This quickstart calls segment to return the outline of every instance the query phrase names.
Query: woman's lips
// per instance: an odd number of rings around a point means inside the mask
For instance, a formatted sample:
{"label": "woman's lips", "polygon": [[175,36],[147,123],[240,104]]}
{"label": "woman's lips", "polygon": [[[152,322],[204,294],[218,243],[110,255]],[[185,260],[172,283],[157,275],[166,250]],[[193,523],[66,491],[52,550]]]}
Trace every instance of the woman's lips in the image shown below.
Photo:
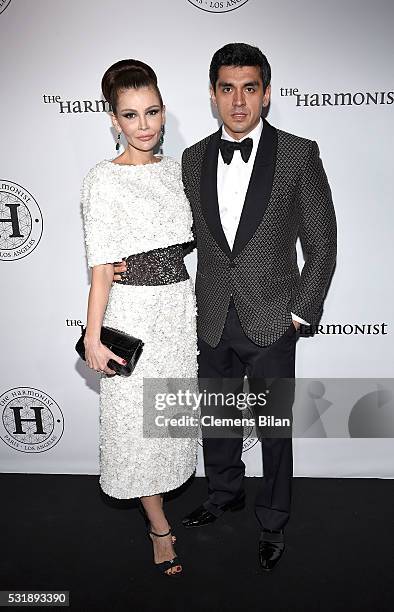
{"label": "woman's lips", "polygon": [[138,137],[138,139],[144,142],[152,139],[153,137],[153,135],[149,135],[149,136]]}

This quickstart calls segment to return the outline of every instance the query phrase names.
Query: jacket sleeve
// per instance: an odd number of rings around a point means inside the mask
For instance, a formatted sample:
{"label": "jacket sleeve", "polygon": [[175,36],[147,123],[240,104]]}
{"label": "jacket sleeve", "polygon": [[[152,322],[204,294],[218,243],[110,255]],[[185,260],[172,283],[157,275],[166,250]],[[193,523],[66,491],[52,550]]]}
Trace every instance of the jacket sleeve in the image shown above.
{"label": "jacket sleeve", "polygon": [[291,302],[290,310],[298,315],[313,325],[318,324],[323,311],[323,304],[336,261],[337,241],[337,231],[335,214],[330,187],[319,154],[319,149],[316,142],[311,142],[310,148],[303,171],[299,180],[297,194],[297,202],[299,213],[300,225],[299,234],[305,260],[298,289]]}
{"label": "jacket sleeve", "polygon": [[[186,172],[187,162],[187,156],[188,148],[183,151],[181,163],[182,169],[182,178],[184,189],[186,196],[190,203],[189,187],[187,171]],[[184,257],[190,253],[195,249],[197,244],[196,237],[195,226],[193,221],[192,227],[192,231],[194,238],[192,242],[183,243],[183,255]]]}

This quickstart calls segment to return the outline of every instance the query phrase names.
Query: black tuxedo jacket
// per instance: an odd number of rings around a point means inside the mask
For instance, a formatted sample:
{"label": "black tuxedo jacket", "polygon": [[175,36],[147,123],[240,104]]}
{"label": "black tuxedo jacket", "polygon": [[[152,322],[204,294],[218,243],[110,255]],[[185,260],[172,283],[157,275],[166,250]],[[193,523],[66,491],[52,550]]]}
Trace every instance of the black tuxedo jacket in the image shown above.
{"label": "black tuxedo jacket", "polygon": [[[196,279],[197,315],[198,336],[213,347],[219,343],[225,322],[230,299],[232,295],[244,333],[258,345],[265,346],[271,344],[283,334],[291,323],[293,312],[313,325],[317,324],[321,316],[325,296],[336,259],[336,223],[330,188],[319,155],[317,143],[277,129],[265,121],[232,251],[228,245],[220,220],[217,191],[217,167],[221,129],[185,150],[182,157],[182,173],[185,191],[192,209],[198,260]],[[297,265],[296,242],[299,236],[301,240],[305,261],[301,274]]]}

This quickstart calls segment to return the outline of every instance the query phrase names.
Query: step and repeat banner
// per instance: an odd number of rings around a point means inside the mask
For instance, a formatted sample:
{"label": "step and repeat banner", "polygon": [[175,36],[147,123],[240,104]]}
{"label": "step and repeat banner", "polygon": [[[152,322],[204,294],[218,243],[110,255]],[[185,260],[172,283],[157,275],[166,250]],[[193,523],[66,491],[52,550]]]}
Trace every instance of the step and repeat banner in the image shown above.
{"label": "step and repeat banner", "polygon": [[[393,250],[392,142],[394,121],[393,36],[394,5],[386,0],[349,0],[331,3],[253,0],[86,0],[77,3],[54,0],[0,0],[1,91],[0,198],[1,339],[0,384],[0,471],[6,472],[99,474],[99,412],[98,375],[78,359],[74,347],[86,318],[89,275],[85,255],[79,193],[83,176],[98,161],[115,157],[115,136],[99,85],[105,69],[122,58],[142,59],[155,69],[167,111],[164,153],[179,160],[183,149],[219,128],[210,104],[208,69],[213,52],[228,42],[246,42],[262,48],[272,66],[272,96],[268,119],[276,127],[317,141],[333,194],[338,224],[338,258],[321,323],[314,338],[300,338],[297,345],[297,376],[311,381],[309,396],[321,433],[294,438],[295,476],[394,477],[393,397],[390,389],[393,375],[394,293],[392,276]],[[248,475],[262,474],[261,445],[245,433],[244,456]],[[347,427],[354,414],[372,407],[381,426],[373,437],[367,428]],[[330,379],[351,380],[352,393],[330,393]],[[342,434],[335,435],[332,414],[345,420]],[[196,252],[185,260],[192,277],[196,270]],[[204,474],[201,447],[197,474]],[[304,263],[299,249],[299,266]]]}

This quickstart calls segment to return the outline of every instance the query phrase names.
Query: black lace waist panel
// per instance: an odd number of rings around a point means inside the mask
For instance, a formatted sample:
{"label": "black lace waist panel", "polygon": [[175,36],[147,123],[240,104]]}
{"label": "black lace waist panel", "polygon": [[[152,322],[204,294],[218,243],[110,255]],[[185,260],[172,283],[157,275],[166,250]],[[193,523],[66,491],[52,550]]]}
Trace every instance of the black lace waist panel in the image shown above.
{"label": "black lace waist panel", "polygon": [[183,246],[179,244],[169,246],[131,255],[126,258],[127,271],[122,274],[122,280],[114,281],[119,284],[134,285],[165,285],[180,282],[190,278],[184,263],[183,254]]}

